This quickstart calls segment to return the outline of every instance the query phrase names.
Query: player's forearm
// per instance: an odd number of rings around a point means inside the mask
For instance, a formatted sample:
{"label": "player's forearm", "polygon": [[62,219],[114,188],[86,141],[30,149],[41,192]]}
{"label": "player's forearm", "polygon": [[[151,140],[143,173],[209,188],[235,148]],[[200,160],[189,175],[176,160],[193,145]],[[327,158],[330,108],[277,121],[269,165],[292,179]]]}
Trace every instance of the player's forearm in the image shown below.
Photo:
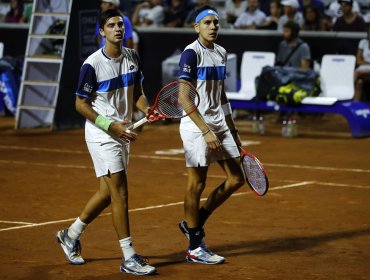
{"label": "player's forearm", "polygon": [[236,131],[237,129],[235,125],[234,121],[232,117],[232,115],[229,115],[225,116],[226,123],[228,127],[230,130],[231,131]]}
{"label": "player's forearm", "polygon": [[232,116],[232,111],[231,106],[227,97],[226,94],[225,90],[223,89],[221,96],[221,101],[222,107],[223,113],[224,111],[225,119],[226,123],[230,130],[231,131],[235,131],[237,130],[233,119]]}
{"label": "player's forearm", "polygon": [[202,133],[206,133],[209,129],[208,125],[205,122],[203,118],[199,112],[198,109],[188,116],[191,118],[191,119],[195,124],[202,132]]}
{"label": "player's forearm", "polygon": [[146,114],[148,113],[148,109],[150,106],[148,101],[145,95],[143,93],[138,99],[135,105],[136,105],[136,108]]}
{"label": "player's forearm", "polygon": [[98,115],[87,101],[87,100],[80,97],[77,97],[76,100],[76,104],[75,104],[77,112],[78,112],[84,117],[90,121],[94,123],[95,122]]}

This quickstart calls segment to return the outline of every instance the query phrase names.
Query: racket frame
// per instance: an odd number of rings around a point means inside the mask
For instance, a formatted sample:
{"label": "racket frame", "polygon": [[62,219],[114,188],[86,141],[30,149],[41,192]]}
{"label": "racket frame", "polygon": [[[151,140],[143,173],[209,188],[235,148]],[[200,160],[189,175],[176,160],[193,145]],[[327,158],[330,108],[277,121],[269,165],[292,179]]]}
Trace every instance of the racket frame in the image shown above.
{"label": "racket frame", "polygon": [[[192,83],[182,79],[181,81],[174,81],[167,84],[163,87],[161,89],[157,94],[154,104],[149,110],[148,115],[133,124],[126,129],[131,130],[132,130],[137,128],[149,121],[153,121],[161,119],[180,119],[184,117],[188,116],[195,111],[196,111],[200,103],[200,98],[193,84]],[[159,99],[161,95],[161,93],[169,87],[175,84],[181,84],[179,83],[184,83],[189,85],[190,87],[194,88],[197,96],[197,102],[192,110],[184,115],[180,117],[176,117],[170,116],[163,114],[158,106]],[[157,115],[152,115],[156,112],[160,113]]]}
{"label": "racket frame", "polygon": [[269,183],[268,179],[267,174],[261,163],[258,159],[258,158],[253,155],[249,153],[241,147],[239,147],[239,150],[241,154],[241,163],[244,167],[244,162],[244,157],[248,157],[254,160],[255,161],[262,172],[264,176],[264,178],[266,182],[266,188],[264,192],[262,193],[258,192],[252,185],[245,171],[243,166],[243,172],[245,176],[246,181],[249,186],[251,190],[259,196],[264,196],[268,191],[269,187]]}

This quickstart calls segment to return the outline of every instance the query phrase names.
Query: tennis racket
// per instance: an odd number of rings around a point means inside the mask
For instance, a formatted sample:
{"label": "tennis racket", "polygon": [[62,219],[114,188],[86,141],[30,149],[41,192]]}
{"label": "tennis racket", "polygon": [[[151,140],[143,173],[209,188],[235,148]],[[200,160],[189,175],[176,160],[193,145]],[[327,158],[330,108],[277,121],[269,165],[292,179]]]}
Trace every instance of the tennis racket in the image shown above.
{"label": "tennis racket", "polygon": [[179,119],[185,117],[189,115],[195,111],[199,105],[200,101],[199,95],[196,89],[191,82],[183,80],[172,82],[164,86],[157,94],[155,102],[152,108],[149,110],[149,114],[129,127],[127,128],[130,130],[135,129],[149,121],[154,121],[160,119]]}
{"label": "tennis racket", "polygon": [[268,178],[264,169],[262,165],[258,159],[240,147],[239,147],[241,155],[241,165],[247,182],[250,187],[258,196],[262,196],[266,194],[268,190],[269,185]]}

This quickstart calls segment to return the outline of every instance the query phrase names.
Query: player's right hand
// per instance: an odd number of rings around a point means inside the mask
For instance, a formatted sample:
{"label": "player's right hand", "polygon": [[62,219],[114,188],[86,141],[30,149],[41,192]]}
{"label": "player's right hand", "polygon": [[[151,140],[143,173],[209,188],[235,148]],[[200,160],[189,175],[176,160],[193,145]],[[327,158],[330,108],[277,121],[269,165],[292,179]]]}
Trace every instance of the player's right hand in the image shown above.
{"label": "player's right hand", "polygon": [[207,145],[210,150],[220,151],[224,150],[222,149],[222,145],[221,143],[215,134],[211,129],[207,134],[204,135],[204,139],[207,144]]}
{"label": "player's right hand", "polygon": [[126,127],[129,122],[114,122],[110,124],[109,131],[121,139],[127,141],[134,141],[137,139],[137,135],[136,133],[132,131],[127,129]]}

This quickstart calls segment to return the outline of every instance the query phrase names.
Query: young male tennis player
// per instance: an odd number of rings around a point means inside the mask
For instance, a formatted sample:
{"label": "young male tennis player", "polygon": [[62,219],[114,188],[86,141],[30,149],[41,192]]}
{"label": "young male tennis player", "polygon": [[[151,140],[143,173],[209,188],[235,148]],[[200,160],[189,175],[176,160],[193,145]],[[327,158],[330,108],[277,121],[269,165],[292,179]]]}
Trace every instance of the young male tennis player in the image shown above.
{"label": "young male tennis player", "polygon": [[[225,262],[224,257],[215,254],[207,248],[203,240],[205,235],[203,227],[206,221],[216,208],[220,206],[229,196],[244,184],[244,179],[240,164],[240,157],[238,146],[241,145],[237,130],[231,116],[231,108],[224,89],[224,80],[226,76],[226,64],[227,54],[225,49],[215,43],[219,28],[219,17],[217,11],[209,6],[202,6],[195,13],[195,30],[198,34],[198,39],[186,47],[180,59],[180,72],[179,79],[184,79],[190,81],[195,85],[200,96],[200,104],[197,111],[181,120],[180,132],[185,152],[186,165],[188,170],[188,184],[185,199],[185,220],[180,222],[179,227],[191,242],[186,254],[186,261],[207,264],[216,264]],[[200,209],[200,198],[206,184],[207,174],[209,163],[217,161],[226,174],[226,180],[212,191],[204,205]]]}
{"label": "young male tennis player", "polygon": [[73,264],[83,264],[84,261],[80,254],[81,250],[80,237],[87,225],[93,221],[105,208],[111,204],[113,220],[114,225],[124,257],[120,267],[120,271],[140,275],[151,274],[155,272],[155,268],[147,264],[144,258],[134,252],[130,235],[128,209],[128,189],[126,174],[130,142],[136,139],[137,135],[124,127],[131,122],[134,103],[138,109],[146,113],[149,105],[143,92],[141,83],[143,78],[139,58],[136,52],[130,49],[122,47],[122,42],[124,35],[124,28],[122,15],[116,10],[106,10],[99,15],[100,33],[106,40],[105,46],[88,57],[81,68],[78,88],[76,94],[76,110],[86,118],[85,133],[86,142],[94,164],[96,175],[100,180],[100,186],[96,193],[91,197],[81,214],[69,228],[57,232],[56,238],[63,250],[68,261]]}

